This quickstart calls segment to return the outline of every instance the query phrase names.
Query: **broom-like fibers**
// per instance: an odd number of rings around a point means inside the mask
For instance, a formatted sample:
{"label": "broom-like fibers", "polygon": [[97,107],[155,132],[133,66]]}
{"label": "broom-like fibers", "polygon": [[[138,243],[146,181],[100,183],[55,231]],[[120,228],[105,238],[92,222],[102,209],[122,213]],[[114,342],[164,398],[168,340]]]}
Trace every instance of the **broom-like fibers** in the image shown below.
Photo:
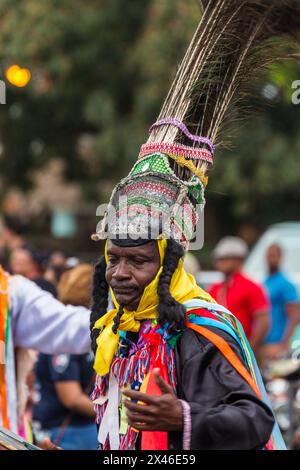
{"label": "broom-like fibers", "polygon": [[[225,127],[245,115],[245,103],[253,84],[267,66],[279,59],[294,55],[300,38],[300,0],[210,0],[203,2],[204,12],[197,30],[185,55],[157,120],[172,118],[185,124],[193,134],[208,137],[216,146],[221,144],[220,137]],[[175,125],[163,125],[152,129],[147,143],[165,142],[170,143],[176,142],[194,147],[207,147],[204,143],[192,142]],[[207,169],[208,164],[198,159],[192,162],[203,170]],[[189,171],[185,168],[177,167],[181,177]]]}

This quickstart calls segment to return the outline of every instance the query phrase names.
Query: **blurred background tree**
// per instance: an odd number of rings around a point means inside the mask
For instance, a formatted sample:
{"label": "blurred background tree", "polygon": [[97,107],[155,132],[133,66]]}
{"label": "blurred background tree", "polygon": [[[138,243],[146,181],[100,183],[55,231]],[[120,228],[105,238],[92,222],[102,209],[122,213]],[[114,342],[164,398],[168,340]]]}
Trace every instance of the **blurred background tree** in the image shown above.
{"label": "blurred background tree", "polygon": [[66,164],[66,177],[80,180],[85,195],[95,201],[95,195],[103,190],[102,179],[105,183],[108,177],[116,181],[128,171],[128,166],[134,161],[139,144],[144,140],[147,127],[158,111],[178,62],[194,30],[200,15],[199,5],[194,0],[185,5],[181,1],[121,0],[80,0],[14,1],[8,0],[1,3],[0,35],[2,74],[8,64],[16,63],[32,71],[32,80],[27,88],[19,90],[14,87],[8,89],[7,106],[1,109],[1,133],[4,146],[1,172],[7,184],[15,184],[24,188],[29,188],[33,169],[38,168],[55,155],[63,158]]}
{"label": "blurred background tree", "polygon": [[[47,210],[65,209],[85,217],[85,223],[73,242],[77,249],[85,249],[87,233],[95,227],[95,211],[97,204],[106,201],[113,186],[120,177],[125,176],[136,158],[139,146],[145,141],[148,127],[157,115],[180,60],[193,34],[201,13],[198,0],[42,0],[2,0],[0,7],[0,78],[7,82],[7,104],[0,106],[0,184],[2,200],[11,188],[17,188],[25,193],[27,210],[39,216]],[[292,105],[292,82],[300,77],[300,65],[291,61],[273,68],[257,89],[257,94],[251,105],[261,108],[260,113],[236,129],[232,139],[234,143],[231,151],[221,150],[217,153],[216,162],[207,191],[206,230],[207,250],[222,234],[243,231],[249,242],[253,242],[259,231],[275,221],[299,218],[300,189],[299,185],[300,167],[297,159],[300,148],[299,128],[300,120],[299,106]],[[6,69],[13,64],[28,68],[32,76],[27,87],[19,88],[9,84],[5,76]],[[36,218],[33,227],[41,228],[40,221]]]}
{"label": "blurred background tree", "polygon": [[291,101],[294,90],[291,85],[300,77],[300,68],[299,61],[287,61],[274,66],[259,85],[255,96],[250,103],[251,110],[256,111],[249,120],[234,129],[232,140],[235,144],[229,151],[223,150],[217,158],[214,170],[211,176],[210,185],[212,193],[208,187],[207,197],[210,206],[217,208],[214,212],[218,235],[228,232],[227,222],[234,232],[248,227],[256,230],[249,230],[249,243],[253,242],[258,233],[272,223],[289,220],[299,220],[300,186],[299,188],[300,168],[299,164],[300,144],[299,132],[300,118],[300,108]]}

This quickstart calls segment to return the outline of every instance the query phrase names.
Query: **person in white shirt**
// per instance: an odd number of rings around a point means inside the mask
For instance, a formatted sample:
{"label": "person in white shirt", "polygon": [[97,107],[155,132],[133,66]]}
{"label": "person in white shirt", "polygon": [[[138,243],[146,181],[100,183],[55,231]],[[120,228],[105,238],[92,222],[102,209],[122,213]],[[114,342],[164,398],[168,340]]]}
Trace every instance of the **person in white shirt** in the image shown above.
{"label": "person in white shirt", "polygon": [[19,432],[17,411],[18,403],[16,388],[15,359],[15,352],[17,348],[24,348],[33,349],[48,354],[84,354],[90,351],[90,344],[89,321],[90,311],[84,307],[62,304],[49,293],[41,289],[33,282],[19,275],[9,276],[0,269],[0,305],[6,301],[9,306],[5,315],[4,310],[0,310],[0,331],[2,326],[2,340],[0,334],[0,341],[2,348],[2,356],[0,353],[0,425],[10,429],[15,432]]}

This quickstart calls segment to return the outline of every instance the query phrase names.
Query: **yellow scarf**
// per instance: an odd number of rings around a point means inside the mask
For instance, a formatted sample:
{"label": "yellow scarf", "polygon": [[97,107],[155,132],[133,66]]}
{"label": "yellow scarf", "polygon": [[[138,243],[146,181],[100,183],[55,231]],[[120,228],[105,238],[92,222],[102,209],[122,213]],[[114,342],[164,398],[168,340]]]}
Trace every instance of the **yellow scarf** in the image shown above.
{"label": "yellow scarf", "polygon": [[[142,321],[148,319],[155,319],[157,315],[158,298],[157,289],[167,244],[167,240],[157,240],[160,258],[160,267],[154,279],[146,287],[139,303],[138,308],[134,311],[130,311],[124,308],[124,313],[121,318],[119,330],[125,331],[138,332]],[[94,368],[100,376],[106,375],[108,373],[119,342],[119,331],[116,335],[112,330],[113,320],[119,308],[119,305],[111,288],[110,291],[115,308],[109,311],[96,322],[94,328],[102,330],[97,339],[97,348],[94,365]],[[197,285],[194,277],[190,274],[186,272],[183,266],[183,260],[180,260],[178,266],[173,275],[170,286],[170,292],[177,302],[183,303],[188,300],[198,297],[208,301],[213,302],[212,297]],[[107,251],[107,244],[106,242],[105,251],[106,262],[108,262]]]}

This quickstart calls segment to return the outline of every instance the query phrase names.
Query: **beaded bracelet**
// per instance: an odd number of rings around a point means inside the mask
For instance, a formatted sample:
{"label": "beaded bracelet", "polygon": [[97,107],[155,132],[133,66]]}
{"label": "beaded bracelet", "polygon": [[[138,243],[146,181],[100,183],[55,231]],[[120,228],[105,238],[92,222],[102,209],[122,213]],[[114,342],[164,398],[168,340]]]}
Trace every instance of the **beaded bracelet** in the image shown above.
{"label": "beaded bracelet", "polygon": [[183,450],[190,450],[191,434],[191,413],[190,406],[187,401],[181,400],[180,401],[182,406],[183,414],[183,419],[184,423],[183,428]]}

